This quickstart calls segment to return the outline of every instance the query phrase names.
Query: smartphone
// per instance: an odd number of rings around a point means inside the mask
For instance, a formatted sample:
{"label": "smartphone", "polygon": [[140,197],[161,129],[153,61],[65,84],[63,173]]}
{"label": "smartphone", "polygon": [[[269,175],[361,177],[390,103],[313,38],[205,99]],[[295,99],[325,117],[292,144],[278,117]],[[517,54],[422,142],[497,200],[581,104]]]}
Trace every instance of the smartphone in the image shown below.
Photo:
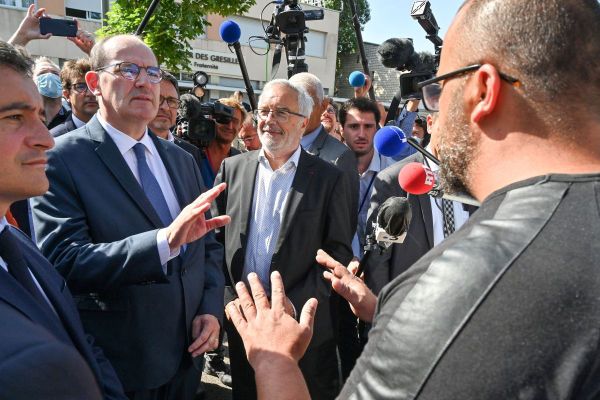
{"label": "smartphone", "polygon": [[46,17],[42,17],[39,19],[40,29],[40,33],[43,34],[52,33],[53,36],[75,37],[77,33],[77,24],[75,20],[55,19]]}

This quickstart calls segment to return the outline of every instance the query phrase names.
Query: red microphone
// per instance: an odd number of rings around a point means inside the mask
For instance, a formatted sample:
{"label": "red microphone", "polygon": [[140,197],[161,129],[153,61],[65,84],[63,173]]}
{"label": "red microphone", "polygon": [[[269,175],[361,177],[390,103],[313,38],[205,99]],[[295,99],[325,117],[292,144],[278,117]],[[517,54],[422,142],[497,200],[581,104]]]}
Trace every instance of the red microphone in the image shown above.
{"label": "red microphone", "polygon": [[412,162],[405,165],[401,170],[398,176],[398,182],[403,190],[410,194],[417,195],[426,194],[438,198],[444,198],[448,200],[454,201],[479,207],[480,203],[475,199],[470,196],[462,194],[452,195],[444,193],[442,189],[436,181],[436,174],[428,167],[418,162]]}
{"label": "red microphone", "polygon": [[402,189],[411,194],[419,195],[428,193],[433,190],[436,182],[435,179],[435,174],[426,166],[418,162],[411,162],[404,166],[401,170],[398,176],[398,181]]}

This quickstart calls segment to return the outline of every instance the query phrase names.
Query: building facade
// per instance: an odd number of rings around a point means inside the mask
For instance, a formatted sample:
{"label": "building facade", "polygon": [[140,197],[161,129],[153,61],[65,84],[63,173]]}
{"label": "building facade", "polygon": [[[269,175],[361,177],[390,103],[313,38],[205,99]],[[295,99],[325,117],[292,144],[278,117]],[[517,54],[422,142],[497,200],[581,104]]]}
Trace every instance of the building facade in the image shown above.
{"label": "building facade", "polygon": [[[221,39],[219,33],[219,27],[227,18],[239,23],[242,32],[240,42],[249,77],[256,94],[271,77],[273,50],[265,54],[268,46],[266,42],[251,37],[264,36],[263,23],[268,25],[275,5],[269,5],[269,0],[258,0],[245,15],[224,17],[210,14],[207,18],[211,24],[203,35],[190,43],[193,48],[189,71],[180,74],[180,87],[185,88],[192,88],[191,77],[197,71],[202,71],[208,74],[209,82],[206,88],[205,100],[226,97],[238,90],[245,94],[245,88],[237,57]],[[24,15],[29,4],[36,2],[39,7],[45,7],[49,15],[56,18],[64,18],[77,17],[81,28],[93,33],[101,27],[102,9],[103,0],[0,0],[0,39],[7,40],[17,28]],[[318,76],[322,80],[326,94],[333,94],[335,82],[335,67],[336,63],[339,19],[339,11],[324,9],[324,20],[314,21],[307,21],[306,25],[310,30],[306,37],[306,63],[310,72]],[[83,56],[80,50],[72,43],[64,38],[54,37],[47,40],[33,40],[26,48],[34,56],[48,56],[60,65],[67,60],[79,58]],[[287,64],[282,53],[282,61],[274,78],[287,78]],[[304,10],[315,9],[314,5],[302,4]],[[261,22],[261,12],[264,8],[264,14]]]}

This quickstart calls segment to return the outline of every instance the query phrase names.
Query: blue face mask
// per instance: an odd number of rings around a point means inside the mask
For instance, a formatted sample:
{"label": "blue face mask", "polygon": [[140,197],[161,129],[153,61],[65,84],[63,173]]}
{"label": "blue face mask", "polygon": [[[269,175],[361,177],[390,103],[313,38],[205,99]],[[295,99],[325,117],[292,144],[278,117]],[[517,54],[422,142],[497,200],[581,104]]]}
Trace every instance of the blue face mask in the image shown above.
{"label": "blue face mask", "polygon": [[56,74],[50,73],[46,73],[36,77],[36,85],[40,94],[46,97],[55,98],[60,98],[62,95],[62,85],[60,79]]}

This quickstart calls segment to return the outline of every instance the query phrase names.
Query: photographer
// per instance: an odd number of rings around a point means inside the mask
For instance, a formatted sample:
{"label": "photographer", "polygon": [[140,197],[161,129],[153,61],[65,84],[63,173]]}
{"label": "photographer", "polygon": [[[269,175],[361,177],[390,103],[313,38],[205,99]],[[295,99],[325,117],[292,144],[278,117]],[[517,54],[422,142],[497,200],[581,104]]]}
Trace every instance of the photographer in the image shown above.
{"label": "photographer", "polygon": [[201,166],[201,171],[204,181],[208,187],[212,187],[217,173],[223,160],[228,157],[239,154],[241,152],[232,146],[232,143],[237,136],[242,124],[248,114],[240,102],[232,98],[224,98],[219,100],[219,103],[234,108],[233,117],[215,117],[216,126],[214,139],[210,141],[206,147],[202,149],[203,155]]}

